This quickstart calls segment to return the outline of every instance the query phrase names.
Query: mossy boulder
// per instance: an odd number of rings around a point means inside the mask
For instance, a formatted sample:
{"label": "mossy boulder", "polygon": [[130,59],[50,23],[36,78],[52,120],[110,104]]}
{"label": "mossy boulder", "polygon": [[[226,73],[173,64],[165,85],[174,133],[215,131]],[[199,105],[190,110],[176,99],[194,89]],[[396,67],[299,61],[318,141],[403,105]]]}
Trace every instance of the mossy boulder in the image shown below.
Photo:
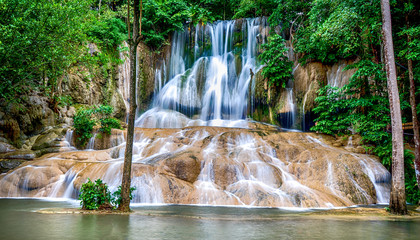
{"label": "mossy boulder", "polygon": [[5,173],[13,169],[14,169],[23,163],[27,161],[26,160],[18,159],[0,159],[0,173]]}

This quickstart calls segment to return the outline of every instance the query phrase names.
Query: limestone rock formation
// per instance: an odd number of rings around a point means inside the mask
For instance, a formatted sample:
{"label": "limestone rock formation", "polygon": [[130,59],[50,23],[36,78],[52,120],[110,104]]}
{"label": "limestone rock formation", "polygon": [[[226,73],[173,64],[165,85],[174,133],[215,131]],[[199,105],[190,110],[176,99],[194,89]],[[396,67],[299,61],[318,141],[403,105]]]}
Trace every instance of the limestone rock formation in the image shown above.
{"label": "limestone rock formation", "polygon": [[[328,137],[312,133],[280,132],[275,128],[254,124],[252,129],[223,128],[219,127],[191,127],[180,129],[136,129],[133,162],[133,171],[134,201],[145,203],[205,204],[216,205],[241,205],[275,207],[317,207],[348,206],[356,204],[369,204],[388,201],[389,195],[389,184],[390,174],[375,157],[347,151],[344,146],[338,147],[332,146]],[[114,190],[120,183],[124,147],[124,143],[113,140],[124,134],[121,130],[115,130],[108,140],[107,149],[95,151],[76,151],[47,154],[21,166],[5,175],[0,176],[0,197],[76,197],[81,186],[88,178],[93,179],[101,178]]]}

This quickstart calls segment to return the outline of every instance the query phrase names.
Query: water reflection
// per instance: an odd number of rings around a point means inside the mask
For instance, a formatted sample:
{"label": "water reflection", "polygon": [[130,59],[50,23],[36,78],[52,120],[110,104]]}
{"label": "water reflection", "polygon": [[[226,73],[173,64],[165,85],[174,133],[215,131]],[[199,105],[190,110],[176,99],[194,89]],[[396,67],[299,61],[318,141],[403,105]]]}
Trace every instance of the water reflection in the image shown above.
{"label": "water reflection", "polygon": [[44,208],[77,208],[78,206],[71,202],[52,202],[36,200],[14,199],[0,199],[0,213],[1,239],[228,239],[369,239],[416,239],[420,234],[419,219],[402,221],[358,219],[343,219],[323,217],[308,217],[301,212],[279,209],[182,206],[134,206],[135,213],[130,215],[94,215],[72,214],[42,214],[35,211]]}

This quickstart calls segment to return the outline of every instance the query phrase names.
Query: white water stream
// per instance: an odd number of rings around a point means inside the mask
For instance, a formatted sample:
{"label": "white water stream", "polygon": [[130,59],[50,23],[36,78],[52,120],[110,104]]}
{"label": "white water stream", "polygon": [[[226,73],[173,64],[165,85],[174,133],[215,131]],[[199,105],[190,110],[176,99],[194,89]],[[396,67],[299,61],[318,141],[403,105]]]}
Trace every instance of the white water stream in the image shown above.
{"label": "white water stream", "polygon": [[[258,48],[257,38],[261,33],[261,28],[267,26],[266,18],[244,20],[241,26],[235,21],[220,21],[206,26],[196,25],[193,46],[186,44],[189,35],[188,31],[175,33],[173,39],[170,59],[162,64],[161,68],[156,70],[155,96],[152,108],[136,120],[136,127],[161,128],[175,128],[189,126],[215,126],[246,127],[246,117],[248,109],[248,98],[250,93],[251,73],[256,73],[260,67],[256,60]],[[239,34],[236,29],[240,29],[242,48],[233,45],[234,34]],[[235,52],[241,51],[241,55]],[[165,69],[168,64],[169,68]]]}

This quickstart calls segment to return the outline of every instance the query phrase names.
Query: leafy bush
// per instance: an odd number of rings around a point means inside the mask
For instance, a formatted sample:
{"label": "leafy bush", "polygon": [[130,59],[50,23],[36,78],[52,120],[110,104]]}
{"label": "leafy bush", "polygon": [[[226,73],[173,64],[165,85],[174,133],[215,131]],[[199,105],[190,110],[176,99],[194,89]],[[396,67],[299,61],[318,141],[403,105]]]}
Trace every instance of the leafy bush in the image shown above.
{"label": "leafy bush", "polygon": [[264,50],[263,53],[259,55],[259,58],[266,66],[263,68],[262,73],[264,77],[270,79],[270,85],[275,84],[273,85],[285,87],[288,80],[292,78],[292,71],[293,63],[287,57],[287,53],[288,49],[285,45],[285,41],[281,36],[277,34],[269,38],[269,44],[263,44],[262,46]]}
{"label": "leafy bush", "polygon": [[44,88],[56,88],[57,81],[68,68],[75,62],[79,60],[84,50],[85,35],[80,29],[86,15],[89,11],[89,1],[83,1],[69,0],[64,2],[17,0],[0,1],[0,83],[0,98],[5,101],[18,101],[32,90],[44,92]]}
{"label": "leafy bush", "polygon": [[[327,86],[319,90],[319,96],[315,101],[318,105],[314,108],[314,112],[319,115],[316,120],[317,124],[311,130],[329,134],[347,134],[351,131],[361,134],[363,140],[367,143],[372,143],[382,147],[389,137],[389,133],[386,132],[386,127],[390,122],[387,93],[385,90],[386,79],[381,65],[368,60],[362,60],[357,63],[347,68],[357,68],[357,70],[351,78],[349,84],[340,89],[334,88]],[[368,81],[374,81],[376,85],[370,85]]]}
{"label": "leafy bush", "polygon": [[241,0],[235,10],[235,14],[233,17],[233,19],[262,16],[267,16],[271,15],[272,11],[272,10],[276,8],[277,4],[275,0]]}
{"label": "leafy bush", "polygon": [[[279,23],[278,19],[290,21],[296,21],[295,28],[297,32],[295,47],[296,52],[305,53],[300,61],[304,62],[310,60],[320,61],[324,63],[331,64],[345,58],[354,58],[357,56],[367,57],[368,54],[376,54],[380,50],[381,22],[380,1],[363,1],[359,0],[349,1],[327,0],[317,0],[310,3],[285,4],[278,7],[271,18],[273,23]],[[302,17],[297,16],[293,8],[303,12],[298,12]],[[291,26],[290,22],[285,22],[286,27]],[[292,8],[290,12],[285,7]],[[274,17],[279,15],[279,19]]]}
{"label": "leafy bush", "polygon": [[93,136],[92,134],[93,128],[96,124],[96,120],[92,118],[93,112],[93,110],[91,109],[80,108],[76,113],[74,117],[73,116],[75,132],[78,137],[77,139],[82,147],[83,146],[89,141],[89,139]]}
{"label": "leafy bush", "polygon": [[351,110],[349,107],[349,101],[343,97],[343,89],[334,88],[328,85],[318,91],[318,96],[315,100],[316,106],[313,110],[314,113],[318,115],[315,126],[311,128],[311,130],[327,134],[334,135],[340,135],[349,133],[349,129],[351,125]]}
{"label": "leafy bush", "polygon": [[80,204],[82,205],[82,209],[90,210],[94,210],[102,207],[108,205],[111,201],[111,194],[109,190],[107,184],[103,183],[101,179],[97,179],[94,183],[89,178],[87,183],[82,184],[81,191],[79,198],[81,200]]}
{"label": "leafy bush", "polygon": [[155,49],[157,49],[162,45],[169,35],[171,33],[177,30],[182,30],[184,25],[190,17],[189,9],[186,2],[177,0],[170,0],[162,1],[148,0],[143,2],[143,17],[142,22],[143,26],[142,33],[145,37],[144,42],[149,46]]}
{"label": "leafy bush", "polygon": [[113,110],[112,106],[104,105],[100,105],[89,108],[79,108],[74,117],[74,128],[78,137],[77,139],[82,147],[85,145],[93,135],[92,134],[93,129],[95,126],[99,126],[99,131],[103,133],[110,134],[112,128],[121,129],[120,121],[111,117]]}
{"label": "leafy bush", "polygon": [[[112,202],[114,205],[114,206],[118,207],[120,204],[122,199],[121,196],[121,186],[119,186],[117,190],[113,194],[113,198]],[[132,195],[134,190],[137,188],[134,187],[130,187],[130,192],[129,196],[131,201],[133,199],[133,195]]]}
{"label": "leafy bush", "polygon": [[126,24],[120,19],[114,17],[112,18],[106,19],[103,21],[96,20],[89,26],[86,33],[92,42],[99,43],[103,47],[107,49],[111,49],[116,47],[122,43],[126,38]]}
{"label": "leafy bush", "polygon": [[111,130],[112,128],[116,129],[120,129],[121,127],[120,121],[114,118],[102,118],[104,119],[100,119],[100,127],[99,131],[107,134],[111,134]]}
{"label": "leafy bush", "polygon": [[[100,179],[98,179],[93,183],[88,177],[88,182],[82,184],[81,191],[79,198],[82,209],[90,210],[103,209],[116,209],[119,205],[121,201],[121,186],[119,186],[117,191],[112,194],[109,190],[107,185]],[[133,196],[132,194],[135,189],[134,187],[130,187],[130,200],[132,200]]]}

